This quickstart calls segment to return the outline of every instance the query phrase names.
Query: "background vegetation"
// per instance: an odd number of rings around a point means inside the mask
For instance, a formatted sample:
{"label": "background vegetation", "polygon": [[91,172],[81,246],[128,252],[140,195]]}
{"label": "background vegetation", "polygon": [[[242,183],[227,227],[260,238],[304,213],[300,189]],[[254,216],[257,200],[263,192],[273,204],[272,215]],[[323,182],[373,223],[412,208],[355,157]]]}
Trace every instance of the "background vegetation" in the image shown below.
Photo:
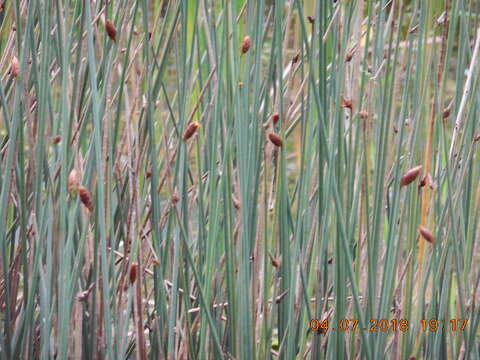
{"label": "background vegetation", "polygon": [[[1,2],[0,167],[0,359],[121,359],[125,358],[150,359],[480,359],[479,325],[480,239],[479,87],[480,3],[475,0],[257,0],[154,0],[85,1],[81,0],[7,0]],[[378,318],[378,332],[369,330]]]}

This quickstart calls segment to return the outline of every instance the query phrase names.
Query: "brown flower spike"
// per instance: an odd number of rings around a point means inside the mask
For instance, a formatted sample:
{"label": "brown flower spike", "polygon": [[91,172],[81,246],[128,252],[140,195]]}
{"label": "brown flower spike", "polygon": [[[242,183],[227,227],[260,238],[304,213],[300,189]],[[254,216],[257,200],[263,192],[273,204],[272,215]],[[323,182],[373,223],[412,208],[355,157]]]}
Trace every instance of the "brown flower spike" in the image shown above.
{"label": "brown flower spike", "polygon": [[444,109],[442,113],[442,117],[445,119],[449,117],[451,112],[451,106],[448,106],[448,107]]}
{"label": "brown flower spike", "polygon": [[278,268],[281,266],[281,260],[280,260],[276,258],[269,252],[268,254],[269,256],[273,267]]}
{"label": "brown flower spike", "polygon": [[20,66],[18,58],[15,56],[13,56],[11,62],[11,66],[10,70],[11,74],[15,77],[18,77],[19,73]]}
{"label": "brown flower spike", "polygon": [[243,55],[249,51],[251,44],[251,39],[249,35],[245,36],[243,40],[241,50]]}
{"label": "brown flower spike", "polygon": [[84,186],[79,186],[78,189],[78,191],[80,198],[81,201],[87,209],[91,212],[93,211],[93,204],[91,195],[87,188],[83,187]]}
{"label": "brown flower spike", "polygon": [[105,23],[105,26],[107,34],[113,41],[116,41],[116,29],[114,25],[111,21],[107,19]]}
{"label": "brown flower spike", "polygon": [[200,126],[201,126],[200,123],[195,121],[189,124],[186,129],[183,136],[183,140],[185,140],[185,141],[192,137]]}
{"label": "brown flower spike", "polygon": [[349,50],[346,54],[345,58],[345,62],[350,62],[352,59],[355,53],[356,49],[356,47],[353,47],[353,48]]}
{"label": "brown flower spike", "polygon": [[300,52],[298,52],[292,59],[292,64],[296,64],[299,60],[300,56]]}
{"label": "brown flower spike", "polygon": [[353,108],[353,101],[350,99],[348,99],[344,97],[342,97],[342,101],[341,106],[342,107],[350,109],[350,112]]}
{"label": "brown flower spike", "polygon": [[133,284],[135,281],[137,277],[137,272],[138,264],[133,262],[130,268],[129,279],[131,284]]}
{"label": "brown flower spike", "polygon": [[279,118],[279,113],[277,112],[272,115],[272,120],[273,124],[276,124],[278,122]]}
{"label": "brown flower spike", "polygon": [[405,186],[408,185],[414,181],[419,175],[422,168],[421,164],[407,171],[402,178],[400,184],[401,186]]}
{"label": "brown flower spike", "polygon": [[422,237],[427,241],[432,244],[436,243],[435,242],[435,239],[432,233],[426,228],[422,226],[419,226],[419,231]]}
{"label": "brown flower spike", "polygon": [[281,139],[277,134],[273,133],[269,133],[268,136],[269,140],[276,146],[278,147],[282,147],[283,145],[283,143]]}
{"label": "brown flower spike", "polygon": [[53,139],[53,143],[54,145],[58,144],[61,140],[61,136],[59,135],[55,136]]}

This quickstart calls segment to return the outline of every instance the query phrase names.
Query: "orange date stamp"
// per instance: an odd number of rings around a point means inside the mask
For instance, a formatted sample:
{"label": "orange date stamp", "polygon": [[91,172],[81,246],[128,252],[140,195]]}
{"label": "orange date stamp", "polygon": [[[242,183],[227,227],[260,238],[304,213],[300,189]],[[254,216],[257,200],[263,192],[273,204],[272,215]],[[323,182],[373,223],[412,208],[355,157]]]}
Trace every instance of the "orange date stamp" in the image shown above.
{"label": "orange date stamp", "polygon": [[[343,319],[339,319],[334,323],[328,319],[311,319],[309,323],[309,327],[312,332],[319,334],[325,334],[328,330],[351,331],[367,331],[376,332],[399,331],[404,332],[415,326],[415,324],[411,324],[408,320],[403,318],[399,319],[379,319],[375,318],[369,319],[365,327],[360,325],[359,319],[353,318],[345,318]],[[469,319],[458,319],[440,320],[433,318],[431,319],[422,319],[416,324],[420,330],[426,332],[426,331],[433,332],[443,330],[455,332],[456,331],[464,331]]]}

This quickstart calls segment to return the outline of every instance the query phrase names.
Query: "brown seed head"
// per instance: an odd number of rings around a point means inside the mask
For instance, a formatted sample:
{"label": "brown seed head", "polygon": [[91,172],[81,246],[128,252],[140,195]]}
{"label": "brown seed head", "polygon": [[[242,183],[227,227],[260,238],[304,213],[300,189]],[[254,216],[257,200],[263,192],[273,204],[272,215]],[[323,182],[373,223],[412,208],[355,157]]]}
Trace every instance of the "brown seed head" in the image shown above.
{"label": "brown seed head", "polygon": [[111,21],[107,19],[105,23],[105,28],[108,36],[114,41],[116,41],[116,29],[114,25]]}
{"label": "brown seed head", "polygon": [[350,109],[350,112],[353,108],[353,101],[352,99],[348,99],[344,97],[342,97],[342,101],[341,106],[342,107]]}
{"label": "brown seed head", "polygon": [[354,53],[355,55],[356,47],[354,47],[348,51],[345,57],[345,62],[350,62],[352,60]]}
{"label": "brown seed head", "polygon": [[272,120],[273,124],[276,124],[278,121],[279,120],[279,116],[280,116],[278,112],[275,112],[272,116]]}
{"label": "brown seed head", "polygon": [[281,265],[281,261],[273,256],[270,252],[268,254],[272,264],[275,268],[279,268]]}
{"label": "brown seed head", "polygon": [[10,72],[14,77],[18,77],[20,68],[20,66],[18,58],[15,56],[13,56],[11,60],[11,63]]}
{"label": "brown seed head", "polygon": [[300,52],[298,52],[292,59],[292,64],[296,64],[298,61],[300,57]]}
{"label": "brown seed head", "polygon": [[419,165],[409,170],[405,173],[401,179],[400,185],[403,186],[409,185],[411,183],[418,177],[421,171],[422,167],[423,166]]}
{"label": "brown seed head", "polygon": [[129,279],[131,284],[133,284],[135,281],[137,277],[137,272],[138,264],[136,263],[132,263],[130,268]]}
{"label": "brown seed head", "polygon": [[244,54],[248,52],[250,48],[251,44],[251,39],[249,35],[245,36],[242,43],[241,50],[242,54]]}
{"label": "brown seed head", "polygon": [[369,115],[368,111],[364,109],[359,111],[359,115],[362,120],[367,120]]}
{"label": "brown seed head", "polygon": [[473,142],[478,142],[480,139],[480,134],[479,134],[475,136],[473,140]]}
{"label": "brown seed head", "polygon": [[451,106],[449,106],[444,109],[442,114],[443,118],[443,119],[447,119],[450,115],[451,111]]}
{"label": "brown seed head", "polygon": [[419,232],[424,239],[430,243],[433,244],[435,243],[435,239],[432,233],[426,228],[422,226],[419,226]]}
{"label": "brown seed head", "polygon": [[59,135],[58,135],[54,137],[52,142],[53,142],[54,145],[58,144],[61,140],[61,136]]}
{"label": "brown seed head", "polygon": [[311,16],[307,16],[307,18],[310,24],[314,24],[315,20],[315,18]]}
{"label": "brown seed head", "polygon": [[272,132],[273,133],[269,133],[268,136],[269,140],[276,146],[278,147],[282,147],[283,143],[280,137],[276,134]]}
{"label": "brown seed head", "polygon": [[80,198],[81,201],[87,209],[91,212],[93,211],[93,204],[91,195],[87,188],[83,187],[84,186],[79,186],[78,189],[78,191]]}
{"label": "brown seed head", "polygon": [[191,122],[187,127],[184,133],[183,138],[185,141],[192,137],[200,126],[201,126],[200,123],[195,121],[196,122]]}
{"label": "brown seed head", "polygon": [[152,170],[150,166],[146,171],[146,175],[145,173],[147,179],[151,177],[152,173]]}
{"label": "brown seed head", "polygon": [[73,196],[75,196],[78,190],[80,182],[80,178],[79,174],[76,169],[72,169],[68,177],[67,182],[67,189],[69,193]]}

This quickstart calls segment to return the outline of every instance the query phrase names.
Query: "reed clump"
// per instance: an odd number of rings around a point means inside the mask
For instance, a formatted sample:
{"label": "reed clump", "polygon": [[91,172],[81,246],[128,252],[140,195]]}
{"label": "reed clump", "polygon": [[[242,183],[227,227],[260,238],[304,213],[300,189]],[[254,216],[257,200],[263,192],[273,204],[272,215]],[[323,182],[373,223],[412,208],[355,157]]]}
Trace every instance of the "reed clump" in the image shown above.
{"label": "reed clump", "polygon": [[10,1],[0,1],[0,74],[0,359],[299,359],[479,359],[480,199],[479,97],[480,39],[478,1],[450,0],[395,1],[377,0],[94,1]]}

